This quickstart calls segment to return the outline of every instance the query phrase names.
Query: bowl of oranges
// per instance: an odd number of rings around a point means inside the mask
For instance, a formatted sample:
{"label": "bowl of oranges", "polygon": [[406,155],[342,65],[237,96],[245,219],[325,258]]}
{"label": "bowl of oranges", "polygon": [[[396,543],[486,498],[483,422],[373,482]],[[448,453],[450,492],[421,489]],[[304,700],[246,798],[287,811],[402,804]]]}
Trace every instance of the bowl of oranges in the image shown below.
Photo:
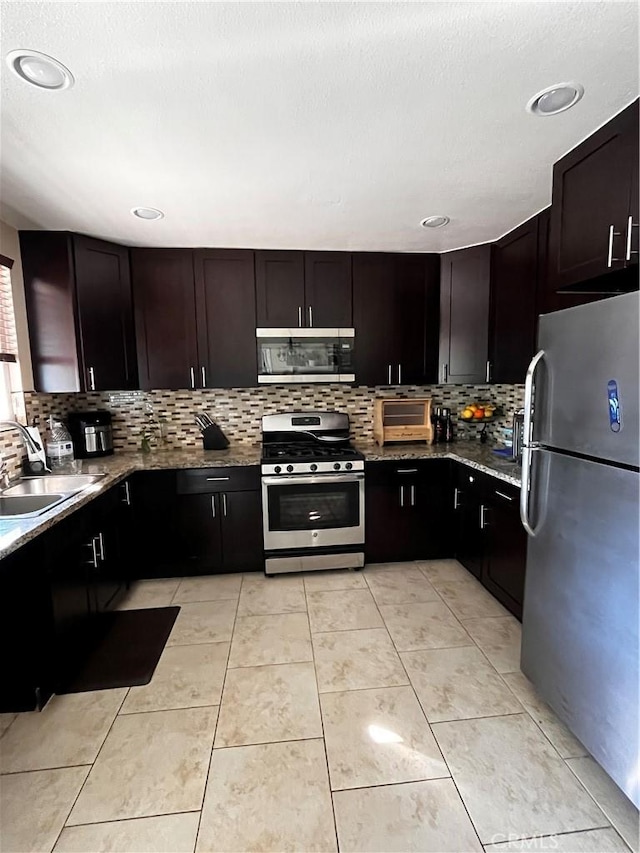
{"label": "bowl of oranges", "polygon": [[497,407],[488,403],[484,404],[476,403],[472,403],[467,405],[460,414],[460,418],[465,421],[480,422],[486,422],[493,419],[497,409]]}

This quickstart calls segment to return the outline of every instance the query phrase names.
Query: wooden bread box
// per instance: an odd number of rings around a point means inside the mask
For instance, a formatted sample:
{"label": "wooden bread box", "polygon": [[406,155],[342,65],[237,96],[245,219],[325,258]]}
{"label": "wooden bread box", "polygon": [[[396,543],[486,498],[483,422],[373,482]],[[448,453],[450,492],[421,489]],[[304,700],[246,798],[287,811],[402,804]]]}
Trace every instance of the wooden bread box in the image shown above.
{"label": "wooden bread box", "polygon": [[375,400],[374,421],[374,439],[377,444],[382,445],[391,442],[398,442],[423,441],[427,443],[432,443],[431,398],[410,398],[406,399],[390,398],[379,398]]}

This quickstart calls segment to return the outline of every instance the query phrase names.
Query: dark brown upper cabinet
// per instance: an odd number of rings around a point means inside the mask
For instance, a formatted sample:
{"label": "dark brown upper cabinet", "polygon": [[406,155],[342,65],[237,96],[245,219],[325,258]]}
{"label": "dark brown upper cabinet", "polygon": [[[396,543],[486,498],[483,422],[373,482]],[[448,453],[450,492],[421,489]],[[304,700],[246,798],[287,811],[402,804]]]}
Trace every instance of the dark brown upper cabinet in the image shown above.
{"label": "dark brown upper cabinet", "polygon": [[488,335],[490,295],[490,266],[491,244],[486,244],[465,249],[449,252],[440,256],[441,271],[440,312],[439,381],[445,383],[481,383],[489,381]]}
{"label": "dark brown upper cabinet", "polygon": [[313,327],[322,328],[350,328],[352,324],[352,287],[351,254],[339,252],[255,251],[257,313],[258,327],[277,328]]}
{"label": "dark brown upper cabinet", "polygon": [[362,385],[385,385],[422,384],[434,381],[436,377],[439,303],[439,260],[437,255],[416,254],[357,253],[353,257],[353,315],[355,331],[356,382]]}
{"label": "dark brown upper cabinet", "polygon": [[490,368],[488,373],[490,381],[498,383],[523,383],[529,362],[534,354],[536,341],[536,301],[539,277],[544,260],[541,256],[539,232],[541,225],[539,216],[535,216],[494,243],[491,264]]}
{"label": "dark brown upper cabinet", "polygon": [[137,382],[128,248],[66,232],[21,231],[20,240],[35,387],[37,391],[55,392],[98,391],[136,388]]}
{"label": "dark brown upper cabinet", "polygon": [[257,385],[256,306],[254,270],[254,253],[250,250],[201,249],[194,252],[199,362],[198,383],[200,387],[247,387]]}
{"label": "dark brown upper cabinet", "polygon": [[343,252],[304,252],[304,278],[305,310],[304,323],[310,327],[329,328],[351,328],[353,324],[352,285],[352,267],[351,254]]}
{"label": "dark brown upper cabinet", "polygon": [[355,354],[356,382],[360,385],[383,385],[392,383],[392,360],[395,341],[395,269],[392,255],[377,253],[358,253],[353,255],[353,315],[355,331]]}
{"label": "dark brown upper cabinet", "polygon": [[303,252],[295,251],[256,251],[255,258],[257,317],[259,327],[284,328],[304,326],[304,261]]}
{"label": "dark brown upper cabinet", "polygon": [[557,162],[554,167],[549,256],[550,283],[555,290],[568,287],[589,290],[604,290],[629,289],[629,276],[620,276],[605,283],[592,280],[628,269],[638,263],[638,100],[631,105]]}
{"label": "dark brown upper cabinet", "polygon": [[131,250],[131,264],[139,367],[140,387],[144,389],[180,389],[201,387],[201,366],[198,360],[193,252],[189,249],[136,248]]}

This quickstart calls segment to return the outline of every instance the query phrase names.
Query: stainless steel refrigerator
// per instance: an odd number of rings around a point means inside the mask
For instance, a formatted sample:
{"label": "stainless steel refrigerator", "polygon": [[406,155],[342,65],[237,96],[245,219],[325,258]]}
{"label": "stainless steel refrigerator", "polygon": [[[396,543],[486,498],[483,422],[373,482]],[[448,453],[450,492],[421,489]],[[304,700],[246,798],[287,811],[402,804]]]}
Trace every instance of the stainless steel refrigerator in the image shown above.
{"label": "stainless steel refrigerator", "polygon": [[528,537],[521,666],[546,701],[635,805],[640,806],[639,785],[639,593],[639,324],[640,298],[637,292],[541,316],[538,339],[539,351],[528,368],[526,383],[521,515]]}

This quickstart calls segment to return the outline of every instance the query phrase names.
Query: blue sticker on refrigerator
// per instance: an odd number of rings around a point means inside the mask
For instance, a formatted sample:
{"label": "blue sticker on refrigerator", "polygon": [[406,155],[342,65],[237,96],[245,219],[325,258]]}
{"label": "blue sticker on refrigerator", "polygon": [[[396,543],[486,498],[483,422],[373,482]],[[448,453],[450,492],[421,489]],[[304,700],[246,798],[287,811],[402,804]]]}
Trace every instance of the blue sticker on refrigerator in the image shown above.
{"label": "blue sticker on refrigerator", "polygon": [[613,379],[608,382],[607,390],[608,389],[609,416],[610,428],[613,432],[618,433],[621,429],[621,409],[617,382]]}

